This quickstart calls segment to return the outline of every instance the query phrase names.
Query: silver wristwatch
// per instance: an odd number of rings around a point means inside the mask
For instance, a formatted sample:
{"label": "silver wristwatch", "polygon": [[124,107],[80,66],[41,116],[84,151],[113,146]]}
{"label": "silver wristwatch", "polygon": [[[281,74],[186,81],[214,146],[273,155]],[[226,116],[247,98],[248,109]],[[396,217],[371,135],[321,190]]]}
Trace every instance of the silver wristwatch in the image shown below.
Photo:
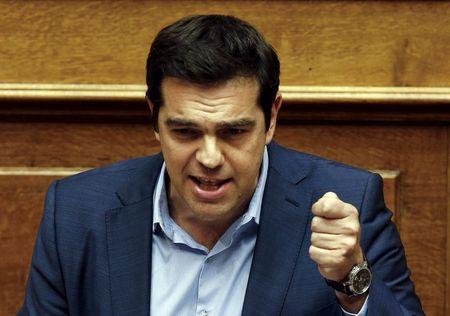
{"label": "silver wristwatch", "polygon": [[353,266],[348,275],[343,281],[339,282],[331,280],[325,279],[327,284],[336,290],[344,293],[349,296],[357,296],[362,295],[367,292],[370,286],[372,279],[372,275],[370,267],[366,259],[363,263],[356,264]]}

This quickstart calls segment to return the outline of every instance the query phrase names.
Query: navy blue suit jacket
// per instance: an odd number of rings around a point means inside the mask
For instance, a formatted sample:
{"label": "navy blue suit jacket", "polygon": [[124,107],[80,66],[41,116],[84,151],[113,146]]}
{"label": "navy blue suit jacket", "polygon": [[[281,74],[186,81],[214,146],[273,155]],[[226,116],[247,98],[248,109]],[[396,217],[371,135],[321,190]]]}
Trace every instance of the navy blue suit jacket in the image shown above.
{"label": "navy blue suit jacket", "polygon": [[[153,192],[164,159],[159,155],[126,161],[108,167],[89,171],[53,183],[47,195],[45,209],[37,238],[23,307],[19,315],[149,315],[151,282],[152,210]],[[243,308],[243,315],[342,315],[333,290],[328,287],[308,253],[310,242],[311,205],[326,192],[333,191],[343,200],[356,206],[359,211],[362,228],[361,245],[372,267],[374,276],[369,295],[368,315],[423,315],[422,309],[409,277],[402,245],[395,227],[390,219],[392,214],[384,205],[380,176],[317,157],[296,152],[272,143],[268,147],[270,163],[263,201],[257,240]]]}

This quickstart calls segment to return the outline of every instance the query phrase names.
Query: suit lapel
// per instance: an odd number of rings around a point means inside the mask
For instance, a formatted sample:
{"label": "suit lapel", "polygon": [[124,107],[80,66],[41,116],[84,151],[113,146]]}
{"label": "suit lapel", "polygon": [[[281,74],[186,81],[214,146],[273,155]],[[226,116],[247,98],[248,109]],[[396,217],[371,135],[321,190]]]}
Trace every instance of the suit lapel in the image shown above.
{"label": "suit lapel", "polygon": [[[244,303],[242,315],[248,316],[253,315],[280,315],[285,297],[289,287],[303,241],[310,215],[312,196],[305,184],[298,183],[307,175],[304,171],[297,173],[295,178],[290,170],[289,179],[278,171],[280,165],[272,154],[262,207],[260,223],[256,245]],[[288,165],[284,159],[284,166]]]}
{"label": "suit lapel", "polygon": [[137,203],[115,210],[109,212],[106,219],[111,290],[111,297],[114,314],[125,315],[149,315],[150,305],[151,248],[152,226],[152,198],[150,197]]}
{"label": "suit lapel", "polygon": [[151,268],[153,205],[153,192],[162,164],[162,155],[157,155],[144,167],[130,174],[128,183],[116,193],[124,207],[108,211],[106,215],[107,240],[112,307],[115,315],[150,315]]}

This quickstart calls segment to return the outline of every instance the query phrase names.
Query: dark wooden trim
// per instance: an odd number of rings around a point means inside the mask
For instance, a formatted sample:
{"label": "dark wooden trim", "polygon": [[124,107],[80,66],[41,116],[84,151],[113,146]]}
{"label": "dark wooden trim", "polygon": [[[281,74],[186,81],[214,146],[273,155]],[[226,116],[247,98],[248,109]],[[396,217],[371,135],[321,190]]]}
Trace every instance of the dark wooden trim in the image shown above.
{"label": "dark wooden trim", "polygon": [[[283,107],[280,113],[280,123],[312,122],[361,123],[379,122],[396,123],[409,123],[446,124],[450,122],[450,88],[438,88],[370,87],[325,87],[283,86],[279,88],[283,96]],[[134,122],[147,123],[151,118],[145,102],[145,85],[50,84],[0,84],[0,121],[43,121],[112,122]]]}

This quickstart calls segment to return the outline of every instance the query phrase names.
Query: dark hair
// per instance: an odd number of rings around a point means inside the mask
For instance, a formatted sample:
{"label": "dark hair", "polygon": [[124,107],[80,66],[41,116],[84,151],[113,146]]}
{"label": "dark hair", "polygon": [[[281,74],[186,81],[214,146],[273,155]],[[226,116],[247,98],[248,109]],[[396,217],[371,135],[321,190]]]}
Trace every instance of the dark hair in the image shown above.
{"label": "dark hair", "polygon": [[253,77],[258,81],[260,87],[258,102],[264,112],[266,129],[270,126],[271,107],[275,99],[279,84],[280,64],[276,53],[271,45],[266,42],[260,33],[252,26],[246,22],[232,16],[218,15],[196,15],[184,18],[162,29],[156,37],[151,46],[147,61],[147,72],[146,76],[147,88],[146,96],[154,105],[152,116],[153,125],[156,131],[158,130],[157,123],[159,109],[163,104],[161,87],[164,77],[174,77],[198,84],[208,84],[224,82],[238,76]]}

